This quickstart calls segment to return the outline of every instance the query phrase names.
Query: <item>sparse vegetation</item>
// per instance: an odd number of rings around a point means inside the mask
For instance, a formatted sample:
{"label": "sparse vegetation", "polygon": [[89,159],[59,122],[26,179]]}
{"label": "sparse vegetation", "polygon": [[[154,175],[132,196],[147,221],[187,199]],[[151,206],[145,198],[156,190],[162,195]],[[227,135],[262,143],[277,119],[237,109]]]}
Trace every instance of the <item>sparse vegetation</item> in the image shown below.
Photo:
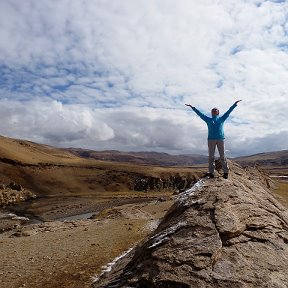
{"label": "sparse vegetation", "polygon": [[277,183],[277,187],[274,191],[275,194],[278,199],[279,197],[279,201],[288,208],[288,181],[278,181]]}

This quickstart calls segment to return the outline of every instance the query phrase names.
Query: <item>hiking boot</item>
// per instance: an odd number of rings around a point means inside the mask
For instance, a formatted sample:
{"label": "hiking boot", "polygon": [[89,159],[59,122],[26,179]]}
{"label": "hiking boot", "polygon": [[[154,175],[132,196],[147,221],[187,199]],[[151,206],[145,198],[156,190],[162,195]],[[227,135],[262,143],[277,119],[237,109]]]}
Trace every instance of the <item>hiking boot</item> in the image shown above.
{"label": "hiking boot", "polygon": [[224,173],[223,178],[228,179],[228,173]]}
{"label": "hiking boot", "polygon": [[207,173],[206,176],[208,178],[214,178],[214,174],[212,173]]}

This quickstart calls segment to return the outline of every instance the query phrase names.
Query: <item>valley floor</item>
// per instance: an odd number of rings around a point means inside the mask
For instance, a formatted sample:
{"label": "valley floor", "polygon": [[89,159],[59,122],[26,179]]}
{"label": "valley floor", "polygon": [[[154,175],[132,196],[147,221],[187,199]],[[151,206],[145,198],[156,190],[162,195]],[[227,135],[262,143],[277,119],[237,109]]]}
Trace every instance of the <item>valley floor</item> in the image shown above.
{"label": "valley floor", "polygon": [[1,261],[0,278],[0,287],[12,288],[21,287],[40,287],[44,288],[57,287],[70,288],[75,287],[90,287],[93,278],[101,272],[101,267],[108,263],[128,249],[135,245],[149,234],[156,227],[159,220],[172,205],[173,200],[162,201],[151,201],[144,203],[128,204],[104,210],[95,219],[68,221],[54,221],[28,225],[0,234],[0,257]]}
{"label": "valley floor", "polygon": [[275,196],[284,206],[288,208],[288,179],[286,178],[280,178],[276,183],[276,189],[273,191]]}
{"label": "valley floor", "polygon": [[[171,193],[162,194],[154,193],[130,194],[130,200],[126,193],[111,194],[108,199],[106,194],[93,200],[88,195],[79,197],[55,197],[43,198],[31,203],[24,203],[20,205],[18,211],[31,213],[40,217],[45,222],[21,226],[0,234],[0,257],[1,261],[0,274],[0,287],[10,288],[31,287],[51,288],[56,287],[66,288],[91,287],[92,279],[101,273],[102,267],[142,240],[156,228],[158,222],[166,213],[173,203]],[[288,207],[288,180],[279,180],[275,192],[281,202]],[[64,222],[62,218],[75,214],[87,213],[95,211],[99,213],[93,219],[81,220],[72,220],[68,217]]]}

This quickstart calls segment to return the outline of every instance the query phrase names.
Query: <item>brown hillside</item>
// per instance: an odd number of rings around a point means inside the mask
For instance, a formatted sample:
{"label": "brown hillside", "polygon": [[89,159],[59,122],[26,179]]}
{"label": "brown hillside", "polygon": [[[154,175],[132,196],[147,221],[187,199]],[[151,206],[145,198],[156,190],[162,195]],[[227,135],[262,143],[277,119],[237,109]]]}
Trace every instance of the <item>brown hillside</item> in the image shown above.
{"label": "brown hillside", "polygon": [[80,159],[76,156],[68,152],[55,148],[51,146],[38,144],[30,141],[23,140],[19,140],[0,136],[0,158],[3,163],[6,160],[13,160],[13,161],[27,164],[50,163],[64,164],[79,163]]}
{"label": "brown hillside", "polygon": [[165,190],[169,191],[182,190],[189,186],[204,170],[200,168],[194,169],[188,168],[156,167],[152,167],[134,164],[84,159],[64,150],[27,141],[0,137],[0,183],[9,183],[13,181],[19,184],[40,196],[56,195],[61,196],[94,195],[98,193],[140,191],[144,192]]}
{"label": "brown hillside", "polygon": [[234,158],[233,160],[239,163],[244,166],[248,166],[255,165],[255,164],[260,165],[263,169],[268,170],[270,174],[283,175],[288,175],[288,150],[283,150],[281,151],[269,152],[256,154],[254,155],[247,156]]}

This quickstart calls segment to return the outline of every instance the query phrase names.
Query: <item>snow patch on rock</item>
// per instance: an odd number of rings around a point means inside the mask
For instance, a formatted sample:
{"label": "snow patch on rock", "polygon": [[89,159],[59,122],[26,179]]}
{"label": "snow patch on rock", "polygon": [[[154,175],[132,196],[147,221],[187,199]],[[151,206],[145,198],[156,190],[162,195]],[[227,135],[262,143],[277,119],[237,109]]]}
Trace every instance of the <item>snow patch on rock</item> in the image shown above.
{"label": "snow patch on rock", "polygon": [[181,228],[186,226],[187,224],[187,222],[178,222],[178,223],[171,227],[170,227],[162,232],[158,234],[156,234],[153,238],[152,236],[153,242],[148,248],[153,248],[161,244],[167,240],[168,240],[170,235],[174,234],[175,232]]}
{"label": "snow patch on rock", "polygon": [[102,266],[102,270],[100,274],[92,277],[92,283],[96,283],[104,274],[111,271],[113,267],[119,260],[123,258],[128,254],[135,248],[133,247],[131,248],[130,248],[124,252],[119,256],[117,257],[111,262],[106,265]]}
{"label": "snow patch on rock", "polygon": [[189,197],[190,197],[197,191],[202,187],[205,181],[205,179],[201,179],[195,183],[191,188],[183,192],[177,196],[176,201],[180,203],[180,204],[184,204]]}

